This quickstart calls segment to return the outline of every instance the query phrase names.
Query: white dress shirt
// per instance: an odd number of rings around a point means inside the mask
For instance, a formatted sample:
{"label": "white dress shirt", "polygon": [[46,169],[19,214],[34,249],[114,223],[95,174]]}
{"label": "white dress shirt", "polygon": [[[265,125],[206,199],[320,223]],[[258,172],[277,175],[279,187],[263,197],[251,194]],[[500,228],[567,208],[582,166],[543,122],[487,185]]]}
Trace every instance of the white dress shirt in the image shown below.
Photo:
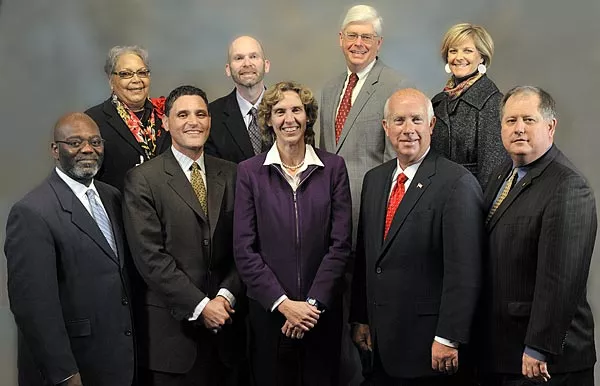
{"label": "white dress shirt", "polygon": [[[352,92],[351,100],[351,104],[353,105],[362,88],[369,73],[375,64],[377,60],[373,60],[370,64],[361,71],[357,73],[358,80]],[[349,81],[350,75],[353,73],[347,68],[347,76],[345,81],[344,86],[340,95],[340,101],[336,110],[336,117],[345,92]]]}
{"label": "white dress shirt", "polygon": [[96,188],[93,179],[89,187],[73,179],[66,174],[57,167],[56,166],[55,170],[60,178],[66,183],[75,195],[80,201],[92,217],[93,219],[93,215],[89,200],[86,194],[87,190],[92,190],[97,194],[95,195],[99,198],[98,202],[104,211],[108,218],[110,218],[108,215]]}
{"label": "white dress shirt", "polygon": [[[208,193],[209,186],[206,183],[204,152],[203,152],[198,159],[194,160],[179,151],[172,146],[171,149],[176,159],[189,181],[191,178],[191,165],[195,162],[200,166],[200,173]],[[207,304],[211,300],[206,296],[195,308],[193,314],[188,320],[193,321],[198,319]],[[233,308],[235,305],[236,298],[230,291],[225,288],[220,288],[216,296],[221,296],[228,300]]]}
{"label": "white dress shirt", "polygon": [[252,114],[251,116],[250,111],[253,107],[257,109],[257,111],[264,94],[264,88],[255,104],[251,104],[250,102],[243,98],[241,94],[236,90],[236,97],[240,111],[244,120],[247,130],[249,126],[252,119]]}

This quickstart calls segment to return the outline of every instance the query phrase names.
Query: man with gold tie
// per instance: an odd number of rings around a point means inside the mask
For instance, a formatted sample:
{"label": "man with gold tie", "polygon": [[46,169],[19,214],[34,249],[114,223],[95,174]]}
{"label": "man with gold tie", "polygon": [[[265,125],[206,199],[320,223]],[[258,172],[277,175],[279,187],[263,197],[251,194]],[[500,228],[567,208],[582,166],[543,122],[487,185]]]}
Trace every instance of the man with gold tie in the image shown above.
{"label": "man with gold tie", "polygon": [[393,94],[385,104],[383,126],[398,157],[370,170],[365,176],[361,199],[350,320],[353,324],[353,339],[360,350],[373,352],[373,373],[370,380],[373,385],[431,386],[461,384],[454,374],[460,366],[459,349],[469,341],[471,325],[480,286],[481,252],[483,241],[483,216],[481,188],[475,177],[463,167],[442,157],[430,149],[431,135],[436,121],[430,100],[417,89],[404,89]]}
{"label": "man with gold tie", "polygon": [[585,386],[594,384],[593,366],[596,360],[592,311],[587,301],[586,286],[596,234],[597,222],[594,194],[586,180],[570,161],[553,143],[557,123],[554,99],[545,91],[533,86],[518,86],[507,92],[502,101],[502,141],[511,159],[500,166],[492,175],[485,193],[485,206],[488,210],[486,228],[489,239],[484,276],[483,300],[477,329],[478,357],[483,386],[522,385],[543,382],[548,385]]}
{"label": "man with gold tie", "polygon": [[124,193],[125,208],[124,213],[125,227],[135,264],[146,285],[142,295],[138,324],[143,385],[242,385],[246,380],[239,367],[244,358],[245,348],[245,323],[238,306],[243,300],[242,286],[235,267],[232,250],[232,226],[236,169],[235,164],[204,154],[204,145],[210,132],[211,118],[205,93],[194,86],[180,86],[171,92],[166,100],[164,126],[172,136],[171,150],[131,170],[126,177]]}

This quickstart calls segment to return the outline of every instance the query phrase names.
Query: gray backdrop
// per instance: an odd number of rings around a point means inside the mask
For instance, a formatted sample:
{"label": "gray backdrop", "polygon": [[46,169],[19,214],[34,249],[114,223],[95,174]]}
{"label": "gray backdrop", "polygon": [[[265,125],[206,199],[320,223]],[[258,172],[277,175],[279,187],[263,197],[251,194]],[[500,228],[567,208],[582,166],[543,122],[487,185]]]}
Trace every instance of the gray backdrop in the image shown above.
{"label": "gray backdrop", "polygon": [[[116,44],[140,44],[149,49],[153,71],[152,96],[164,95],[180,84],[193,83],[205,89],[211,100],[228,93],[233,86],[223,73],[227,45],[238,34],[251,34],[262,40],[272,65],[267,84],[290,78],[306,84],[318,94],[324,82],[345,68],[337,36],[342,15],[354,2],[343,1],[289,0],[217,1],[183,0],[168,2],[157,0],[0,0],[0,113],[3,139],[0,143],[0,176],[2,183],[0,198],[0,236],[3,242],[7,214],[11,205],[47,175],[52,165],[49,150],[50,130],[56,118],[67,111],[82,110],[105,99],[110,91],[102,67],[107,49]],[[442,34],[454,23],[468,21],[484,25],[495,39],[496,54],[488,74],[504,92],[515,84],[529,83],[542,86],[557,98],[559,114],[556,142],[589,179],[596,191],[600,191],[600,175],[597,170],[599,135],[594,119],[598,102],[596,95],[600,87],[600,22],[600,2],[596,0],[403,0],[381,0],[371,2],[384,16],[384,41],[380,57],[389,65],[411,77],[431,97],[443,87],[446,77],[438,52]],[[16,385],[15,329],[6,294],[6,267],[4,261],[0,265],[0,386]],[[600,309],[600,263],[595,261],[592,270],[589,293],[594,310]]]}

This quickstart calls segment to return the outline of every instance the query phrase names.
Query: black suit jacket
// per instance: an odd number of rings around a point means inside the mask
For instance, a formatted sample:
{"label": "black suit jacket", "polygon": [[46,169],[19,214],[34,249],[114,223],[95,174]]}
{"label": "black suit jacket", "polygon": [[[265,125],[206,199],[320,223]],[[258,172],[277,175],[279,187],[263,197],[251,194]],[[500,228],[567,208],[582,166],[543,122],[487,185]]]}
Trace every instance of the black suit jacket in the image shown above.
{"label": "black suit jacket", "polygon": [[[232,252],[233,211],[236,170],[235,164],[206,155],[205,160],[208,201],[208,218],[204,213],[190,183],[170,149],[161,155],[133,169],[127,174],[124,193],[124,220],[133,258],[140,273],[147,285],[143,297],[143,316],[140,320],[141,353],[148,356],[140,358],[142,365],[152,370],[176,373],[187,373],[196,361],[197,345],[209,344],[198,339],[197,329],[205,329],[188,321],[196,306],[206,297],[214,298],[220,288],[227,288],[239,302],[243,300],[243,290],[235,265]],[[244,345],[245,339],[232,339],[223,350],[238,350],[236,344]],[[218,335],[227,338],[229,331],[225,330]],[[235,319],[233,326],[241,322]]]}
{"label": "black suit jacket", "polygon": [[[483,343],[479,357],[486,371],[521,374],[522,355],[525,344],[548,355],[550,374],[591,368],[595,361],[592,314],[586,298],[586,285],[597,226],[594,194],[584,178],[555,145],[546,154],[530,165],[531,169],[513,188],[487,225],[489,245],[485,274],[485,289],[482,305],[481,335],[477,340]],[[512,168],[512,161],[507,161],[492,174],[485,196],[485,208],[490,208],[503,182]]]}
{"label": "black suit jacket", "polygon": [[483,228],[482,193],[476,178],[464,168],[430,151],[419,167],[394,216],[387,238],[383,240],[385,216],[393,175],[398,160],[391,160],[369,171],[365,176],[363,184],[356,254],[356,261],[352,292],[351,321],[368,324],[385,371],[390,376],[404,378],[424,377],[437,374],[431,369],[431,348],[435,335],[461,343],[468,343],[472,319],[480,286],[481,251]]}
{"label": "black suit jacket", "polygon": [[214,101],[209,104],[209,109],[211,116],[211,131],[205,147],[206,153],[213,156],[237,163],[252,157],[255,155],[246,125],[240,111],[236,96],[236,88],[231,93]]}
{"label": "black suit jacket", "polygon": [[[100,104],[90,108],[86,112],[96,123],[99,127],[102,138],[106,140],[104,150],[104,159],[103,164],[95,179],[108,183],[116,187],[122,192],[126,172],[133,167],[148,159],[144,151],[119,115],[115,107],[109,99]],[[156,154],[160,154],[167,150],[171,145],[171,139],[170,135],[162,126],[162,121],[157,117],[155,121],[155,128],[157,135],[157,140],[156,142],[157,150]],[[146,101],[147,108],[151,108],[151,102]]]}
{"label": "black suit jacket", "polygon": [[19,385],[53,385],[80,371],[84,385],[116,385],[131,386],[134,374],[134,348],[128,279],[124,263],[128,257],[128,250],[123,237],[120,194],[116,189],[96,180],[95,185],[112,224],[119,257],[115,255],[92,217],[69,187],[56,173],[52,173],[44,182],[13,206],[8,217],[5,248],[8,266],[8,286],[10,303],[19,331],[18,349]]}

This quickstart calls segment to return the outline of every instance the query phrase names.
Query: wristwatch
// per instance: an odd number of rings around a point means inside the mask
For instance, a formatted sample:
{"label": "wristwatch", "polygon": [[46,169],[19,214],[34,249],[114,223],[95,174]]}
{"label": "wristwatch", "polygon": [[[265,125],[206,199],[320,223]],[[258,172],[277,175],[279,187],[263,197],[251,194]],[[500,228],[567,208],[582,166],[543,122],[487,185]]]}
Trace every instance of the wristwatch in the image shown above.
{"label": "wristwatch", "polygon": [[309,297],[306,300],[307,303],[312,306],[316,307],[319,311],[323,312],[325,311],[325,307],[317,300],[315,298]]}

